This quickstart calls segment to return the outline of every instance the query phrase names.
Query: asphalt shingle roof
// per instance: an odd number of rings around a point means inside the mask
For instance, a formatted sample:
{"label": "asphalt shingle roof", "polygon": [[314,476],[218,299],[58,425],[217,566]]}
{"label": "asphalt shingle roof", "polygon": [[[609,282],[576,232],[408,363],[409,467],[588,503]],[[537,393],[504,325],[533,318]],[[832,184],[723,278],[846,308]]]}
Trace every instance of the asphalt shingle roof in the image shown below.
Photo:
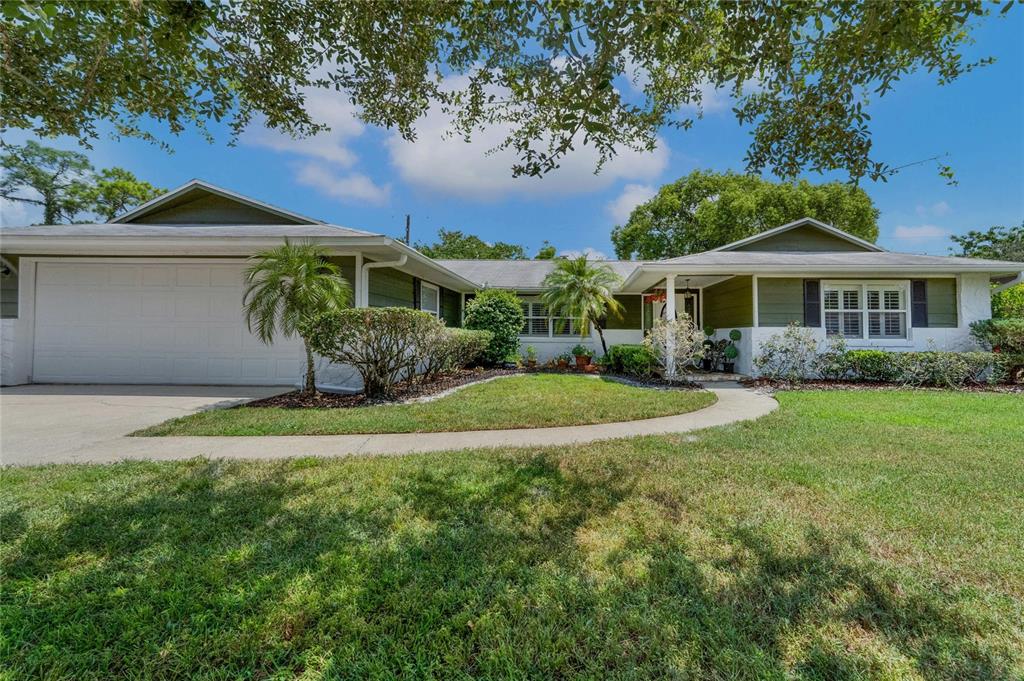
{"label": "asphalt shingle roof", "polygon": [[[444,259],[435,261],[461,276],[482,286],[502,288],[541,289],[543,280],[553,269],[556,261],[552,260],[454,260]],[[599,261],[607,265],[624,280],[641,263],[636,261],[610,261]]]}
{"label": "asphalt shingle roof", "polygon": [[717,266],[773,265],[801,268],[827,268],[831,266],[863,266],[869,269],[873,266],[882,266],[886,267],[903,266],[967,267],[972,268],[991,266],[998,270],[1011,270],[1020,263],[972,258],[912,254],[887,251],[878,252],[794,252],[742,251],[712,251],[660,261],[665,264]]}
{"label": "asphalt shingle roof", "polygon": [[182,238],[279,237],[297,238],[312,237],[379,236],[373,233],[329,224],[287,225],[237,225],[191,224],[169,225],[110,223],[52,225],[0,228],[0,236],[99,237],[159,237]]}

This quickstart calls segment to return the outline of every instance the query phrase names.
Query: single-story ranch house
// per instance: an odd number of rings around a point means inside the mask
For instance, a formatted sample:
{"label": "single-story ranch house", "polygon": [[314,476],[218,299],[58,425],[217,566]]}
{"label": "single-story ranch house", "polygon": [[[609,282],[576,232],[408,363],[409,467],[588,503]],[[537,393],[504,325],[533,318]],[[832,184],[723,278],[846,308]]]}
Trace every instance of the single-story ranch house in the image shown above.
{"label": "single-story ranch house", "polygon": [[[329,251],[353,286],[355,306],[410,306],[438,315],[450,326],[460,326],[466,298],[482,287],[509,288],[521,296],[526,319],[520,344],[534,346],[543,361],[567,350],[579,341],[575,329],[551,319],[537,298],[553,261],[432,260],[392,237],[328,224],[195,180],[106,223],[0,229],[2,265],[2,384],[73,383],[298,384],[304,358],[297,338],[265,346],[247,331],[242,315],[242,273],[249,255],[279,245],[284,238],[314,241]],[[681,310],[724,337],[733,328],[742,332],[736,369],[747,374],[760,340],[797,321],[821,336],[843,335],[851,347],[877,347],[893,350],[970,348],[969,323],[990,317],[990,283],[1019,277],[1024,264],[891,252],[813,219],[804,219],[707,252],[659,261],[611,261],[607,263],[623,280],[617,295],[626,313],[608,320],[608,344],[640,342],[656,318]],[[322,367],[323,387],[354,388],[357,380],[345,367]]]}

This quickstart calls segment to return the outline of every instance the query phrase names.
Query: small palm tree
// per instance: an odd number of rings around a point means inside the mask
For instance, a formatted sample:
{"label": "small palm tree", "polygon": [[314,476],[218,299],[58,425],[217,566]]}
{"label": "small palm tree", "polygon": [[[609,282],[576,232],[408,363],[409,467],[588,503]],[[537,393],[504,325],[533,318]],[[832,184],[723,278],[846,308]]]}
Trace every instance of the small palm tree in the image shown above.
{"label": "small palm tree", "polygon": [[[243,299],[248,327],[264,344],[271,345],[278,330],[285,337],[291,337],[298,333],[300,321],[319,313],[342,309],[348,306],[351,296],[351,287],[336,265],[328,260],[326,251],[311,243],[292,244],[286,239],[282,246],[255,255],[250,258],[252,265],[245,270],[247,286]],[[302,337],[306,354],[306,372],[303,391],[308,393],[315,392],[315,375],[313,354],[308,339]]]}
{"label": "small palm tree", "polygon": [[554,269],[543,281],[544,291],[540,297],[552,315],[577,319],[579,324],[581,337],[587,337],[591,326],[596,327],[605,355],[607,351],[602,326],[609,312],[621,316],[623,307],[614,297],[612,292],[622,280],[606,265],[588,262],[586,255],[576,258],[558,260]]}

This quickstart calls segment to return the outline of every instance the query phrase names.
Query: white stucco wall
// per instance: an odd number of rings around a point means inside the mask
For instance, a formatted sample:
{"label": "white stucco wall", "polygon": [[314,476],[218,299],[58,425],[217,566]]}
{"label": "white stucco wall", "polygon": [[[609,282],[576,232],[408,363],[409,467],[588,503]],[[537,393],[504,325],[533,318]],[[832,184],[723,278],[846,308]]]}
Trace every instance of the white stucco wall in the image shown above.
{"label": "white stucco wall", "polygon": [[19,342],[19,337],[23,336],[21,319],[16,318],[0,319],[0,384],[5,386],[22,384],[28,382],[28,368],[24,361],[25,354]]}
{"label": "white stucco wall", "polygon": [[[568,352],[576,345],[581,343],[589,348],[594,352],[596,357],[602,355],[602,345],[596,332],[592,332],[588,338],[583,340],[578,336],[543,337],[537,336],[520,336],[519,340],[520,356],[525,356],[527,347],[532,346],[537,350],[538,363],[544,363],[555,358],[560,354]],[[643,331],[638,330],[604,330],[604,337],[608,348],[621,344],[637,344],[643,342]]]}

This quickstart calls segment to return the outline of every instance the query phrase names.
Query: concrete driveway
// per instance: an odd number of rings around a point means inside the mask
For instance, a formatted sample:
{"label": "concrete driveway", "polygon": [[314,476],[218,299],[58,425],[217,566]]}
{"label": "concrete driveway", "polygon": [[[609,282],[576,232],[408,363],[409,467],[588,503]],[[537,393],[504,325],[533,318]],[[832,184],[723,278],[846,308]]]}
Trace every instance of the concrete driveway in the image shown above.
{"label": "concrete driveway", "polygon": [[28,385],[0,389],[0,463],[7,465],[30,465],[34,463],[67,462],[92,459],[89,453],[104,449],[114,453],[123,445],[125,435],[140,428],[201,410],[226,406],[287,391],[288,387],[101,385]]}

